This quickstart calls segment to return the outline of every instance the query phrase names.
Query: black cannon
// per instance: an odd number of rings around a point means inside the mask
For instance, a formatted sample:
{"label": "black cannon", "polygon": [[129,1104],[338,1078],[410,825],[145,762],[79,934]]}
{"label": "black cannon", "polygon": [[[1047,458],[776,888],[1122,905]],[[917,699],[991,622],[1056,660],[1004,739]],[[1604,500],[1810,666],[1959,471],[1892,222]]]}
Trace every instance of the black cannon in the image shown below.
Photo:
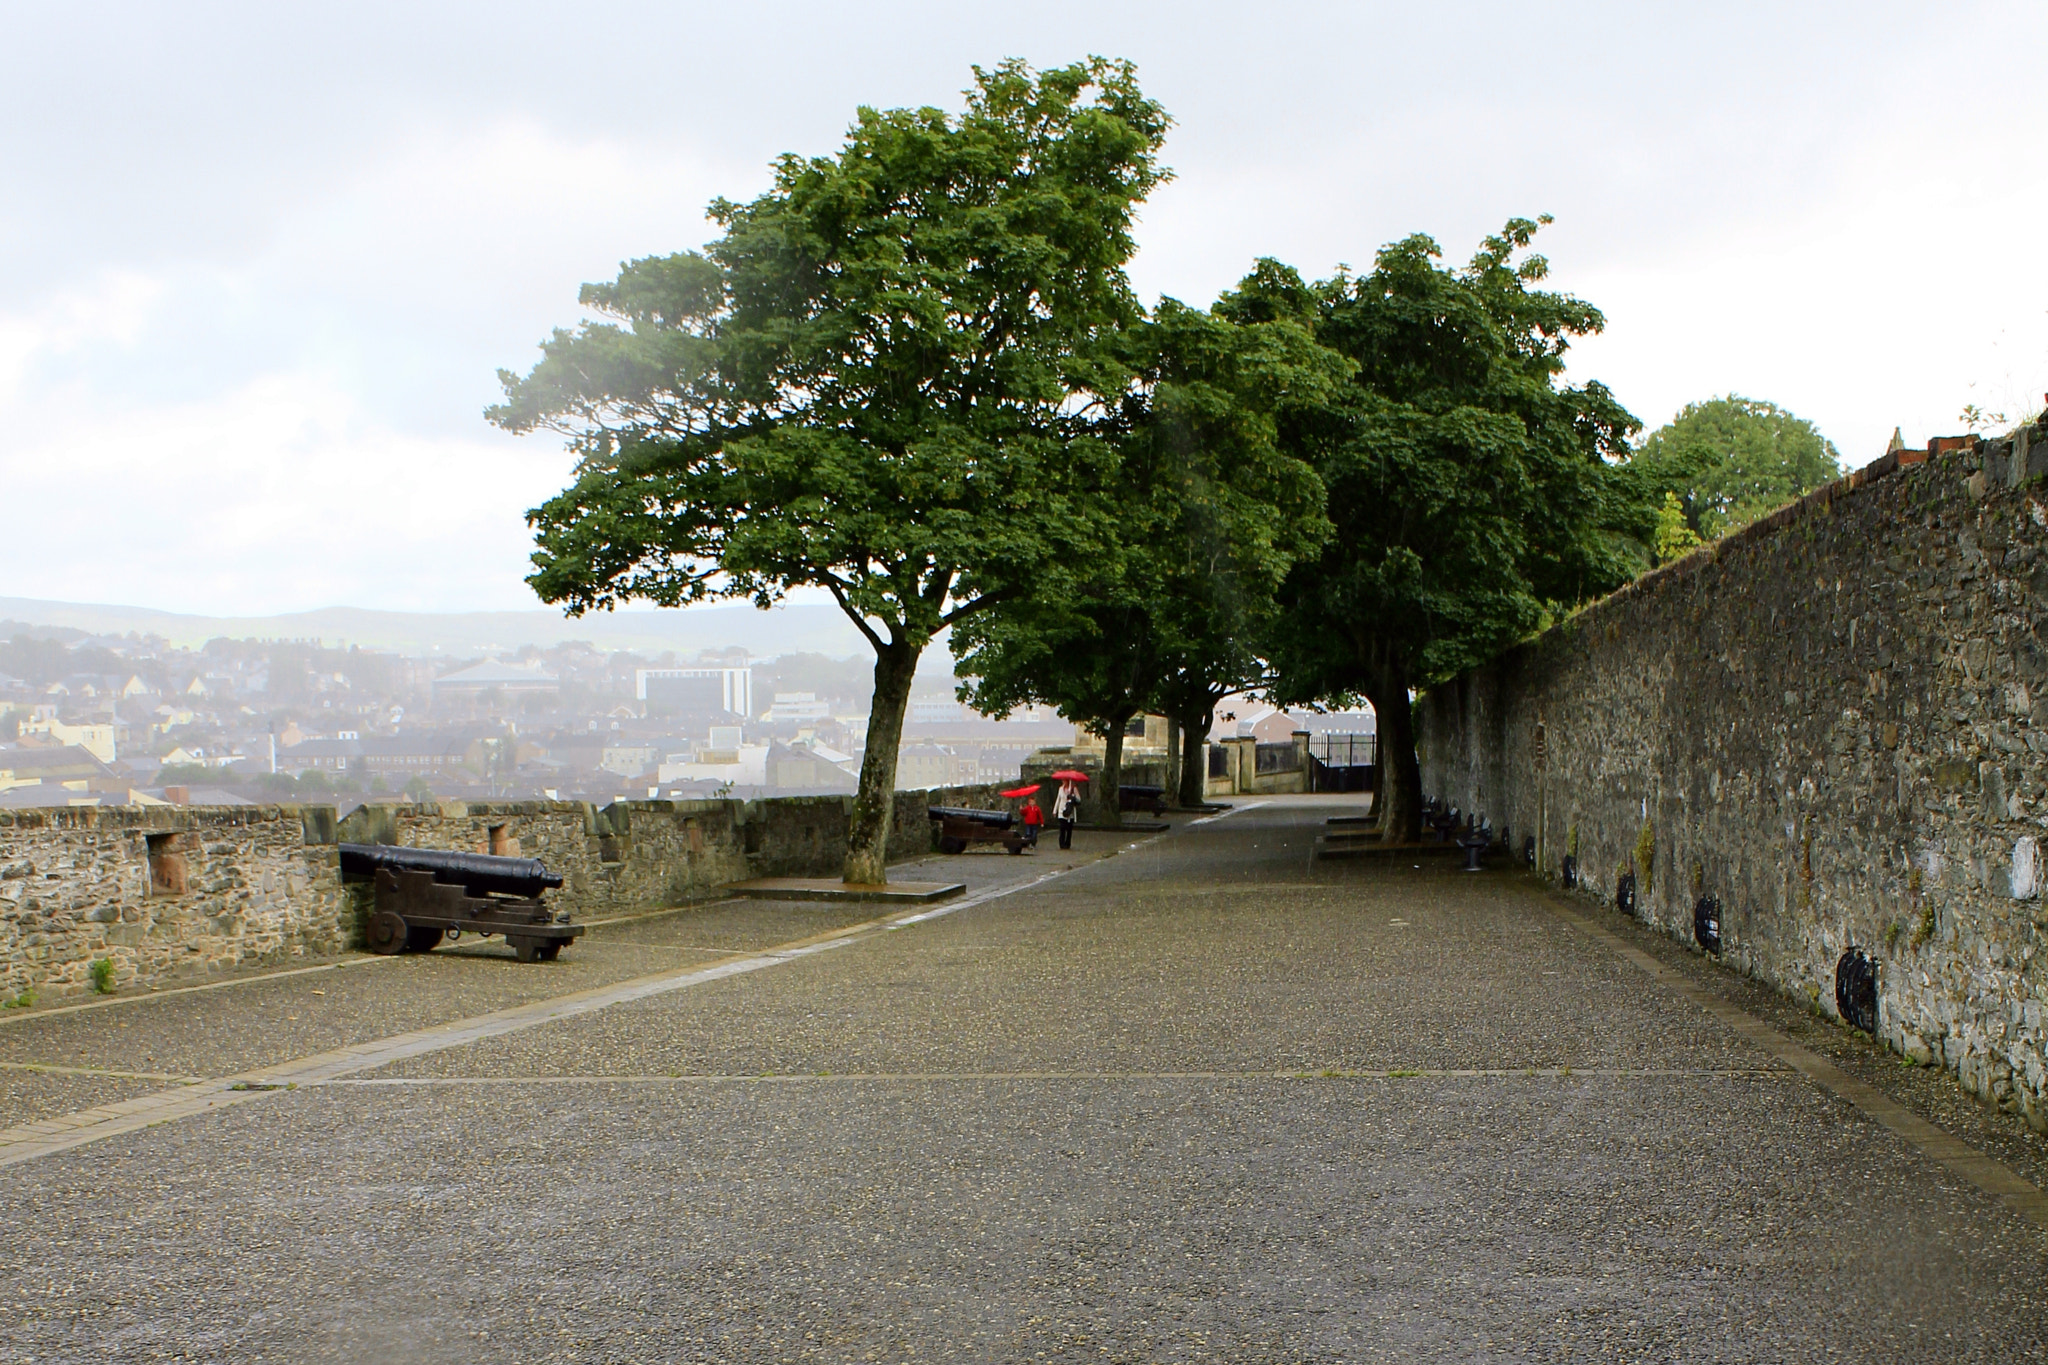
{"label": "black cannon", "polygon": [[1143,784],[1122,784],[1119,788],[1119,810],[1124,811],[1147,810],[1156,817],[1163,816],[1168,808],[1163,787]]}
{"label": "black cannon", "polygon": [[958,855],[973,843],[1001,843],[1012,854],[1021,853],[1028,843],[1025,835],[1013,829],[1015,817],[1011,812],[968,808],[928,807],[928,817],[940,824],[938,844],[941,852]]}
{"label": "black cannon", "polygon": [[377,905],[367,927],[368,947],[379,955],[431,950],[445,938],[458,938],[464,932],[502,935],[522,962],[552,960],[584,930],[546,908],[541,898],[545,890],[562,886],[563,878],[535,859],[380,845],[341,844],[340,869],[344,880],[372,881]]}

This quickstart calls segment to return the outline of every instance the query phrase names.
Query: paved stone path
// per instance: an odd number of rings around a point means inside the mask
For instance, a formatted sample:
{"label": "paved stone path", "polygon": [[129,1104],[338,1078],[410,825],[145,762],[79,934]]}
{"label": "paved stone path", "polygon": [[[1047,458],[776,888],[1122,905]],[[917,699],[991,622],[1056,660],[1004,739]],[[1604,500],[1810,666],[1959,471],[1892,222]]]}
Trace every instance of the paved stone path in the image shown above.
{"label": "paved stone path", "polygon": [[2048,1358],[2048,1243],[2039,1202],[2048,1145],[1919,1071],[1624,922],[1501,870],[1467,877],[1448,863],[1310,863],[1329,798],[1270,801],[1149,840],[1082,833],[1072,858],[969,855],[935,868],[970,882],[969,903],[877,916],[877,907],[727,903],[595,928],[560,963],[521,966],[488,948],[366,963],[0,1022],[0,1130],[0,1187],[0,1360],[684,1361],[2029,1360]]}

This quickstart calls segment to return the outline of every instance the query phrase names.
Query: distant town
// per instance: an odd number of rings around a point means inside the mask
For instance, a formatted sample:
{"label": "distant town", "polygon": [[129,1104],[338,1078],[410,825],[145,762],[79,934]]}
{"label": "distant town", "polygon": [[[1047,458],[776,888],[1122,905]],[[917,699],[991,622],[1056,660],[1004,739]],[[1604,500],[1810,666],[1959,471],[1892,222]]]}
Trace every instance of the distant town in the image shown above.
{"label": "distant town", "polygon": [[[578,642],[526,647],[468,659],[428,658],[312,640],[215,639],[190,649],[142,631],[118,635],[0,620],[0,807],[46,806],[545,799],[591,801],[852,793],[866,745],[870,661],[805,652],[755,659],[742,647],[650,655]],[[896,785],[906,790],[1013,781],[1033,753],[1043,749],[1100,750],[1102,742],[1043,708],[1026,708],[1000,720],[977,715],[957,701],[950,676],[919,686],[905,723]],[[1369,715],[1294,715],[1242,697],[1220,704],[1211,740],[1248,737],[1275,744],[1306,728],[1327,744],[1372,729]],[[1132,756],[1165,755],[1165,727],[1139,720],[1127,744]]]}

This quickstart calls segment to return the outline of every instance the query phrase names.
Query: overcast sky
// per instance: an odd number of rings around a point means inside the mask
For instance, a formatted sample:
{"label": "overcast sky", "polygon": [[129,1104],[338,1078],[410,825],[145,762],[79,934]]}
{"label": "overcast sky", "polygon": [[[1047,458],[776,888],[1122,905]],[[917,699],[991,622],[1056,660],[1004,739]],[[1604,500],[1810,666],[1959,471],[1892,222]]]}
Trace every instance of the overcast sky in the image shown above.
{"label": "overcast sky", "polygon": [[1651,428],[1691,401],[1730,391],[1775,401],[1814,421],[1854,466],[1880,454],[1895,425],[1913,442],[1956,431],[1966,402],[2018,415],[2048,388],[2048,182],[2040,154],[2048,97],[2031,70],[2048,43],[2048,5],[1115,4],[664,4],[39,5],[0,3],[0,594],[243,614],[331,606],[474,610],[527,606],[525,510],[563,485],[568,463],[553,437],[507,438],[482,422],[499,367],[525,368],[548,328],[576,321],[575,290],[628,258],[701,245],[708,200],[757,194],[778,152],[831,153],[859,104],[957,106],[971,66],[1015,55],[1046,66],[1093,53],[1130,57],[1177,122],[1165,155],[1178,177],[1145,208],[1133,276],[1142,294],[1206,303],[1264,254],[1319,276],[1411,231],[1430,232],[1456,261],[1510,215],[1556,215],[1540,242],[1559,285],[1604,309],[1609,331],[1574,354],[1574,377],[1600,377]]}

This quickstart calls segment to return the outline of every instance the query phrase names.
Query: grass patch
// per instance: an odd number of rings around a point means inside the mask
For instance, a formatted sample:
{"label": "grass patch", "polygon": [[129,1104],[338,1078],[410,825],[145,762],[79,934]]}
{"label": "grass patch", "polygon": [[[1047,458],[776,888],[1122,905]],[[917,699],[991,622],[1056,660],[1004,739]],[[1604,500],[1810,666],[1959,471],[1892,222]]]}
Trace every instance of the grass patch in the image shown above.
{"label": "grass patch", "polygon": [[99,994],[111,994],[114,989],[115,962],[110,958],[100,958],[92,961],[89,968],[89,977],[92,991]]}

